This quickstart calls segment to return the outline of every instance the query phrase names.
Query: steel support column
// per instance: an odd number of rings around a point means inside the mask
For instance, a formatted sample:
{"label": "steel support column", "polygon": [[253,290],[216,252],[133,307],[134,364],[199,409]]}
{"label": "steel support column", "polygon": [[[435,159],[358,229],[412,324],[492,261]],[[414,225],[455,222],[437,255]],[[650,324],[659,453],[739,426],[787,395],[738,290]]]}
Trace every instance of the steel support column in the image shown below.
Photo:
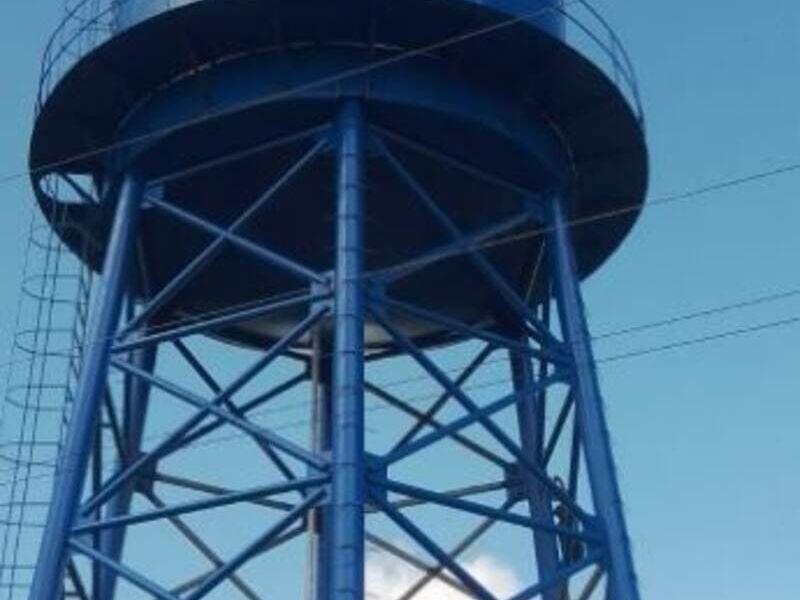
{"label": "steel support column", "polygon": [[[140,454],[148,407],[151,386],[144,380],[128,375],[125,382],[123,439],[125,456],[120,457],[118,471],[124,469],[128,461]],[[118,491],[109,503],[105,516],[106,520],[129,514],[138,480],[132,479]],[[125,528],[117,528],[103,533],[101,540],[101,552],[115,561],[120,562],[126,532]],[[153,345],[131,351],[130,362],[138,368],[152,373],[155,366],[157,345]],[[118,578],[115,572],[109,569],[104,569],[101,578],[100,590],[95,592],[96,598],[113,598]]]}
{"label": "steel support column", "polygon": [[[331,450],[332,366],[332,346],[330,336],[325,323],[317,325],[313,334],[311,363],[312,391],[311,450],[318,454],[329,454]],[[329,502],[312,509],[309,515],[308,524],[309,537],[306,600],[328,600],[330,589],[330,574],[331,517]]]}
{"label": "steel support column", "polygon": [[[535,375],[530,357],[513,351],[509,354],[514,390],[517,395],[517,416],[522,450],[529,459],[544,469],[542,458],[544,441],[541,436],[540,417],[543,413],[539,404],[542,400],[541,394],[534,391]],[[519,474],[522,480],[522,488],[527,499],[531,517],[535,520],[553,524],[552,500],[551,495],[541,483],[524,469],[519,468]],[[533,536],[536,562],[540,580],[548,580],[558,572],[559,562],[557,539],[553,533],[534,529]],[[543,592],[543,600],[561,600],[564,596],[565,589],[560,587]],[[527,339],[523,334],[522,339]]]}
{"label": "steel support column", "polygon": [[53,488],[53,495],[41,544],[39,557],[30,594],[31,600],[58,600],[63,586],[63,575],[67,558],[69,537],[78,513],[95,428],[99,417],[101,404],[105,391],[113,338],[118,326],[124,297],[127,290],[130,261],[135,244],[143,182],[137,174],[129,173],[122,182],[119,191],[114,221],[106,253],[103,276],[87,338],[87,345],[73,409]]}
{"label": "steel support column", "polygon": [[363,193],[364,145],[363,118],[358,100],[346,99],[342,104],[337,125],[337,228],[335,282],[335,323],[333,389],[333,438],[332,475],[333,479],[331,513],[333,532],[331,563],[331,600],[364,600],[364,479],[365,467],[364,444],[364,362]]}
{"label": "steel support column", "polygon": [[607,596],[609,600],[639,600],[637,585],[605,416],[581,293],[573,246],[565,216],[562,197],[555,197],[550,201],[551,223],[548,245],[556,300],[563,334],[573,360],[573,390],[576,394],[575,405],[583,443],[586,463],[595,508],[606,539],[609,580]]}

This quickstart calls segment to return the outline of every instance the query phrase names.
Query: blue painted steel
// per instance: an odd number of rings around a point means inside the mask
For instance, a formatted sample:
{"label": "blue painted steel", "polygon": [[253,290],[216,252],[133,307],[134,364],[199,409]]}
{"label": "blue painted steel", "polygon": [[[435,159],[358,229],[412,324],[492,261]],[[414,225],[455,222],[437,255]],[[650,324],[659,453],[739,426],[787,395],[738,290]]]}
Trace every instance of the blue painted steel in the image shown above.
{"label": "blue painted steel", "polygon": [[445,551],[434,542],[416,525],[377,493],[371,494],[372,499],[392,521],[393,521],[415,541],[449,570],[469,589],[471,593],[482,600],[498,600],[489,591]]}
{"label": "blue painted steel", "polygon": [[278,357],[286,347],[292,344],[322,317],[324,313],[318,312],[301,322],[235,381],[227,387],[209,403],[197,396],[124,362],[111,360],[113,364],[124,371],[148,380],[152,385],[161,387],[176,397],[201,409],[197,413],[188,419],[147,453],[135,460],[122,471],[113,476],[99,493],[84,503],[82,514],[87,515],[110,498],[124,485],[126,481],[163,456],[178,449],[180,441],[197,427],[211,413],[215,413],[218,423],[234,421],[242,428],[272,444],[282,448],[299,459],[321,469],[326,467],[325,462],[284,439],[261,429],[255,430],[252,425],[234,417],[226,411],[220,412],[219,406],[221,405]]}
{"label": "blue painted steel", "polygon": [[[536,26],[557,37],[563,37],[564,31],[564,16],[559,10],[563,0],[464,0],[496,9],[505,13],[524,19],[535,20]],[[118,30],[122,30],[154,16],[192,3],[209,0],[118,0],[115,10],[115,25]]]}
{"label": "blue painted steel", "polygon": [[396,491],[406,496],[426,501],[430,503],[437,504],[472,514],[491,517],[496,520],[524,527],[551,533],[560,533],[567,536],[595,543],[603,542],[597,537],[557,527],[551,523],[540,521],[512,512],[500,510],[452,495],[439,493],[389,480],[372,482],[372,487],[378,490],[383,488]]}
{"label": "blue painted steel", "polygon": [[[517,394],[517,418],[522,450],[529,459],[536,462],[544,469],[544,465],[541,459],[544,442],[541,434],[545,428],[539,423],[540,415],[544,414],[537,404],[543,401],[541,394],[534,392],[535,377],[530,359],[524,355],[511,352],[509,355],[514,389]],[[524,492],[527,496],[530,513],[534,519],[552,524],[552,496],[544,486],[524,469],[519,469],[519,475],[522,479]],[[559,560],[556,536],[549,532],[534,529],[533,536],[537,568],[541,580],[551,578],[558,570]],[[560,600],[565,597],[566,589],[556,588],[546,591],[543,595],[543,600]],[[524,341],[528,338],[522,335]]]}
{"label": "blue painted steel", "polygon": [[331,512],[333,535],[331,557],[331,600],[364,600],[364,503],[365,499],[364,410],[364,287],[363,270],[364,236],[363,193],[364,143],[363,118],[360,102],[354,99],[345,99],[341,105],[337,126],[337,184],[336,188],[337,224],[335,281],[335,325],[333,380],[333,412],[332,501]]}
{"label": "blue painted steel", "polygon": [[[107,568],[112,570],[120,576],[137,587],[147,592],[151,595],[159,600],[181,600],[172,593],[118,562],[113,560],[101,553],[75,539],[69,541],[70,548],[80,554],[83,554]],[[31,600],[39,598],[31,593]]]}
{"label": "blue painted steel", "polygon": [[[140,452],[149,405],[150,387],[146,382],[138,378],[127,377],[124,401],[123,438],[125,457],[137,456]],[[138,482],[132,478],[109,502],[104,518],[113,518],[128,514],[131,508],[133,496]],[[126,533],[125,528],[104,532],[100,541],[100,551],[114,560],[120,561]],[[132,351],[129,360],[140,369],[149,372],[154,372],[157,352],[155,345]],[[101,573],[98,598],[113,598],[117,580],[116,574],[109,569],[104,569]],[[117,467],[118,471],[123,468],[124,464],[121,460]]]}
{"label": "blue painted steel", "polygon": [[275,539],[296,521],[301,518],[326,495],[326,491],[320,490],[311,494],[291,511],[271,527],[262,535],[239,553],[228,562],[221,566],[204,580],[192,593],[187,596],[185,600],[201,600],[222,583],[228,576],[232,574],[248,561],[262,552]]}
{"label": "blue painted steel", "polygon": [[[324,324],[315,330],[312,344],[311,373],[313,389],[312,428],[312,451],[329,455],[332,449],[333,366],[332,341],[331,336]],[[332,536],[332,519],[330,502],[314,509],[308,520],[309,541],[308,546],[306,592],[306,600],[328,600],[331,588],[330,579]]]}
{"label": "blue painted steel", "polygon": [[133,249],[136,239],[143,185],[141,178],[135,173],[128,173],[119,189],[115,217],[106,257],[102,287],[97,297],[94,313],[87,338],[88,344],[81,372],[75,404],[61,458],[31,591],[31,598],[38,600],[57,600],[61,592],[69,536],[78,514],[85,476],[101,402],[105,392],[112,340],[120,318],[123,301],[128,288],[130,276],[129,269]]}
{"label": "blue painted steel", "polygon": [[613,600],[640,600],[623,512],[623,508],[614,465],[587,322],[585,316],[570,231],[565,216],[562,197],[554,196],[551,202],[552,226],[548,232],[550,261],[553,274],[554,292],[564,336],[573,358],[573,381],[577,414],[594,503],[607,540],[609,580],[609,597]]}
{"label": "blue painted steel", "polygon": [[[152,316],[166,303],[182,290],[185,284],[222,252],[228,243],[236,243],[254,251],[257,255],[271,261],[277,258],[281,265],[285,263],[280,257],[265,249],[259,249],[256,245],[236,237],[236,232],[244,228],[253,217],[272,203],[277,193],[311,161],[326,143],[321,140],[316,144],[296,163],[251,204],[230,226],[224,229],[216,227],[205,220],[165,203],[152,199],[153,204],[179,218],[213,234],[217,237],[147,304],[128,327],[127,330],[135,328],[137,324],[145,323]],[[313,279],[313,273],[291,263],[287,265],[296,273],[308,275]]]}
{"label": "blue painted steel", "polygon": [[[311,540],[310,600],[364,600],[365,514],[381,511],[438,561],[457,585],[484,600],[497,599],[458,562],[460,551],[446,551],[400,506],[428,505],[531,529],[540,579],[514,599],[558,600],[574,591],[564,580],[592,565],[609,569],[608,600],[639,600],[577,282],[609,256],[634,222],[635,211],[614,222],[588,225],[573,249],[558,201],[549,207],[546,190],[576,186],[570,219],[640,203],[647,174],[640,122],[610,80],[563,42],[562,0],[424,0],[317,3],[239,0],[118,0],[113,6],[115,31],[44,95],[31,154],[36,192],[45,210],[58,200],[42,188],[39,165],[67,164],[64,175],[96,175],[106,167],[81,145],[123,143],[115,165],[140,164],[155,185],[140,236],[151,286],[131,292],[144,304],[138,316],[118,333],[118,298],[127,279],[122,229],[135,228],[135,218],[119,225],[125,210],[135,217],[140,186],[127,184],[107,258],[106,277],[120,289],[104,291],[93,335],[104,342],[90,353],[62,473],[45,540],[32,600],[56,600],[68,546],[104,568],[91,600],[112,600],[118,576],[163,600],[200,600],[279,539],[294,522]],[[119,562],[126,527],[247,501],[290,512],[278,524],[205,575],[170,592]],[[139,478],[159,461],[225,425],[252,437],[288,481],[240,491],[218,488],[211,499],[162,505],[132,516],[130,496]],[[317,439],[309,449],[248,419],[247,412],[303,380],[307,373],[245,403],[233,398],[278,358],[308,351],[317,399]],[[154,371],[149,357],[158,344],[206,333],[262,350],[262,357],[225,388],[195,364],[211,390],[211,401]],[[126,441],[129,456],[81,508],[86,521],[73,528],[109,361],[131,379]],[[383,471],[449,437],[491,467],[514,476],[442,493],[396,480],[402,469]],[[395,353],[414,359],[445,391],[426,413],[364,379],[365,361]],[[365,389],[419,422],[389,451],[367,461],[364,436]],[[153,386],[189,405],[195,413],[143,455],[138,452],[147,403],[138,401]],[[499,349],[510,353],[514,392],[481,406],[463,385],[490,353]],[[454,381],[425,352],[429,345],[461,339],[486,342],[475,363]],[[570,475],[547,465],[570,415],[575,416]],[[545,436],[545,389],[567,383],[571,388],[549,440]],[[335,233],[321,193],[325,171],[305,168],[316,157],[323,166],[335,164]],[[508,488],[507,508],[527,501],[527,511],[492,508],[464,497]],[[80,224],[99,240],[106,238],[99,204],[81,207]],[[530,269],[545,236],[530,236],[531,229],[550,222],[548,267]],[[575,491],[582,446],[592,488],[591,507]],[[553,284],[561,320],[557,330],[535,308],[546,300]],[[382,232],[370,240],[370,271],[365,271],[365,203]],[[179,316],[197,320],[148,334],[147,327]],[[435,413],[453,400],[467,412],[450,420]],[[266,497],[290,492],[300,497],[296,506]],[[515,409],[520,440],[500,411]],[[435,51],[401,57],[402,50],[434,44]],[[493,238],[522,233],[513,244],[492,244]],[[466,427],[482,430],[489,442],[473,441]],[[82,257],[96,270],[101,252]],[[77,248],[70,232],[58,230],[70,247]],[[83,545],[83,537],[103,540],[95,548]],[[307,472],[298,480],[292,458]],[[596,106],[589,120],[579,108]],[[66,122],[62,115],[91,114]]]}
{"label": "blue painted steel", "polygon": [[115,516],[107,516],[98,522],[86,522],[73,529],[74,533],[78,535],[95,531],[108,529],[117,530],[125,526],[148,522],[173,516],[182,515],[250,500],[261,499],[291,491],[306,490],[312,488],[319,487],[328,482],[328,476],[318,475],[283,483],[269,485],[237,492],[232,492],[208,499],[193,501],[140,513]]}
{"label": "blue painted steel", "polygon": [[219,317],[207,319],[197,323],[174,327],[160,333],[149,335],[118,343],[111,349],[116,354],[149,345],[156,345],[160,343],[188,336],[212,332],[217,329],[245,322],[293,307],[324,299],[331,295],[326,293],[310,295],[299,295],[298,297],[285,300],[275,301],[269,300],[258,306],[235,311]]}

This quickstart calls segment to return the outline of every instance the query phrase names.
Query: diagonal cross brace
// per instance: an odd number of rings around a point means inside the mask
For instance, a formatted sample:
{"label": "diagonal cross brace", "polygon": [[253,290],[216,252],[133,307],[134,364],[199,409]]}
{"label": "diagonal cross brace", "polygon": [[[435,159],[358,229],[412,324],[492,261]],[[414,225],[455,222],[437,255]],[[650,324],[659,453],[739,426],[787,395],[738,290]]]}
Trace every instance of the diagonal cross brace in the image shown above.
{"label": "diagonal cross brace", "polygon": [[[228,242],[236,243],[242,239],[234,234],[244,227],[252,217],[269,204],[280,190],[300,172],[328,144],[326,138],[320,140],[258,198],[245,211],[235,222],[225,229],[213,225],[170,204],[149,196],[148,199],[151,204],[195,226],[215,234],[217,238],[198,255],[174,278],[159,291],[142,310],[119,334],[123,336],[141,326],[180,291],[194,276],[222,251]],[[250,244],[244,244],[244,248],[257,253],[262,258],[272,260],[285,267],[297,267],[293,262],[263,248],[261,253]],[[319,277],[302,266],[293,272],[312,276],[311,281],[317,281]]]}
{"label": "diagonal cross brace", "polygon": [[[512,310],[535,328],[536,337],[540,340],[558,348],[561,344],[530,309],[497,270],[480,251],[472,247],[467,247],[466,255],[487,281],[500,295]],[[374,141],[380,151],[395,171],[422,202],[440,224],[456,242],[462,242],[466,237],[452,220],[438,205],[431,196],[386,146],[379,138]]]}
{"label": "diagonal cross brace", "polygon": [[[191,394],[192,400],[199,400],[200,410],[181,425],[170,435],[149,452],[136,460],[110,479],[101,491],[85,503],[81,514],[87,515],[109,498],[130,478],[174,448],[179,442],[205,419],[214,408],[220,405],[249,380],[243,375],[222,393],[209,403]],[[280,355],[283,349],[291,345],[326,314],[326,309],[320,309],[308,316],[271,347],[260,360],[248,370],[250,376],[254,377]],[[111,363],[130,372],[131,366],[117,360]],[[325,468],[318,457],[313,457],[312,463],[319,468]],[[161,387],[165,382],[157,378],[152,384]],[[176,386],[166,383],[169,390],[175,391]],[[151,377],[146,373],[133,373],[145,377]],[[300,453],[306,455],[305,450]]]}

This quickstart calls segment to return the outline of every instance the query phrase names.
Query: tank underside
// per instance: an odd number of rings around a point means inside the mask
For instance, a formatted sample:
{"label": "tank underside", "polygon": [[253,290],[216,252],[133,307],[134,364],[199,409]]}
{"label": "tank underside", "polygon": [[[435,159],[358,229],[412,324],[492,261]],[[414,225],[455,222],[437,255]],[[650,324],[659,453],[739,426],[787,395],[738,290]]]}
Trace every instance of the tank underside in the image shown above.
{"label": "tank underside", "polygon": [[[641,127],[619,91],[600,71],[559,40],[524,22],[448,46],[434,47],[435,42],[504,21],[504,15],[462,1],[345,1],[325,4],[204,0],[147,20],[118,35],[81,61],[60,83],[43,108],[35,130],[30,159],[40,203],[54,221],[75,224],[60,234],[77,251],[86,232],[98,243],[84,258],[99,269],[108,232],[108,206],[70,204],[55,211],[40,182],[51,171],[95,176],[134,165],[152,181],[168,180],[150,193],[225,229],[318,141],[333,118],[337,100],[345,96],[363,97],[372,140],[366,167],[367,271],[378,272],[413,260],[453,241],[382,152],[381,143],[468,237],[526,212],[528,217],[494,237],[513,239],[484,249],[484,253],[520,296],[536,301],[548,281],[536,229],[542,227],[542,199],[555,190],[571,190],[573,220],[641,204],[645,192],[647,165]],[[268,208],[255,216],[239,234],[323,274],[333,267],[334,158],[324,150],[280,191]],[[160,311],[155,322],[163,323],[309,289],[306,281],[229,247]],[[479,273],[466,253],[458,253],[389,283],[392,296],[474,325],[494,325],[504,318],[502,301],[476,292]],[[152,207],[143,216],[140,297],[152,297],[214,238]],[[585,277],[611,255],[633,225],[638,209],[573,229],[580,272]],[[299,316],[287,313],[218,334],[234,342],[259,345],[285,331]],[[444,341],[437,327],[412,318],[397,321],[416,340]],[[261,144],[310,130],[314,134],[260,151]],[[238,157],[174,178],[171,174],[234,155]],[[376,348],[386,341],[375,332],[367,339]],[[113,154],[92,150],[123,142]]]}

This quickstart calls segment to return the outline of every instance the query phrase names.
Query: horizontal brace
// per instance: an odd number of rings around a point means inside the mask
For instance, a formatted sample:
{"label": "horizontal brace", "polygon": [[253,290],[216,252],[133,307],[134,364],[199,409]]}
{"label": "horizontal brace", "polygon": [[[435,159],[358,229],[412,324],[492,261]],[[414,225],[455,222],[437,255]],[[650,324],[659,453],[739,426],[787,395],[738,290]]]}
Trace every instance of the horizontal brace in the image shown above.
{"label": "horizontal brace", "polygon": [[545,349],[535,349],[518,341],[490,331],[466,324],[436,312],[401,301],[387,297],[369,298],[376,307],[383,304],[392,309],[420,319],[446,327],[450,329],[504,348],[510,351],[525,355],[557,364],[566,365],[570,364],[568,357],[561,353],[554,353]]}
{"label": "horizontal brace", "polygon": [[159,600],[180,600],[178,597],[138,573],[115,561],[98,551],[74,539],[70,539],[69,544],[73,551],[83,555],[113,571],[124,579],[140,589],[150,594]]}
{"label": "horizontal brace", "polygon": [[232,504],[246,502],[288,492],[303,490],[326,484],[330,478],[326,476],[316,476],[284,483],[258,487],[247,490],[221,495],[213,498],[184,503],[133,515],[127,515],[100,521],[84,523],[73,529],[73,535],[81,535],[101,530],[145,523],[160,519],[228,506]]}
{"label": "horizontal brace", "polygon": [[[213,485],[207,483],[167,474],[162,472],[158,472],[152,476],[152,480],[162,484],[203,493],[215,496],[220,496],[235,493],[234,490]],[[277,510],[287,512],[293,508],[294,504],[286,502],[263,498],[249,499],[243,502],[268,509]]]}
{"label": "horizontal brace", "polygon": [[[201,320],[201,316],[197,316],[198,322],[194,322],[184,326],[170,329],[157,334],[137,338],[131,341],[116,343],[112,349],[112,353],[121,353],[145,346],[164,342],[199,334],[203,334],[217,329],[242,323],[306,303],[310,304],[330,297],[329,293],[323,294],[309,294],[276,302],[268,301],[259,305],[220,316]],[[194,319],[188,316],[187,320]]]}
{"label": "horizontal brace", "polygon": [[148,203],[186,223],[226,241],[271,265],[282,269],[304,280],[322,285],[327,282],[324,276],[286,257],[267,248],[211,223],[177,206],[159,199],[149,197]]}
{"label": "horizontal brace", "polygon": [[544,531],[584,541],[588,543],[603,544],[602,539],[566,528],[559,527],[545,522],[536,521],[531,518],[501,510],[471,501],[390,480],[375,479],[370,481],[373,487],[386,490],[452,509],[494,519],[503,522],[531,529]]}

